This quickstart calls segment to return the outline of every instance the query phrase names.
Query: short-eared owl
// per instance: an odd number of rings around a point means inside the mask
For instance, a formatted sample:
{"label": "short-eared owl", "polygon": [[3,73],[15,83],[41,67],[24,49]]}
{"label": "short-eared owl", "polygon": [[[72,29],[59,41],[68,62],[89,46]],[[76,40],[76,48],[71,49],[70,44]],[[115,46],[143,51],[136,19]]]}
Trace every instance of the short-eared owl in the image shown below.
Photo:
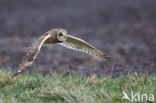
{"label": "short-eared owl", "polygon": [[106,59],[109,59],[109,56],[108,56],[104,53],[98,50],[94,47],[88,43],[81,39],[68,35],[66,30],[65,29],[61,29],[57,28],[58,29],[53,29],[47,32],[40,37],[33,43],[29,49],[29,50],[26,55],[27,56],[24,56],[21,63],[12,77],[14,77],[23,72],[27,70],[26,67],[30,66],[33,62],[35,59],[41,48],[45,43],[45,45],[48,44],[59,44],[68,48],[75,50],[81,51],[89,54],[93,56],[95,56]]}

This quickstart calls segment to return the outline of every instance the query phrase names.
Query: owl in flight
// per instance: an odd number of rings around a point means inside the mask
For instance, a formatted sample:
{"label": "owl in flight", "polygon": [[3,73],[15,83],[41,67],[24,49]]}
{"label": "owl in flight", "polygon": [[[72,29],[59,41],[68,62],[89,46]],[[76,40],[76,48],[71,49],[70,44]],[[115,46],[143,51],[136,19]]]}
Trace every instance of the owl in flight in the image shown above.
{"label": "owl in flight", "polygon": [[30,66],[34,61],[42,46],[44,45],[55,44],[59,44],[66,47],[71,49],[76,50],[83,52],[84,52],[93,56],[95,56],[105,59],[109,59],[111,58],[104,53],[99,50],[98,50],[94,47],[88,43],[81,39],[77,38],[73,36],[68,35],[66,30],[64,29],[56,28],[58,29],[53,29],[47,32],[41,36],[32,44],[27,53],[26,56],[24,56],[21,63],[12,77],[14,77],[22,73],[28,69],[26,67]]}

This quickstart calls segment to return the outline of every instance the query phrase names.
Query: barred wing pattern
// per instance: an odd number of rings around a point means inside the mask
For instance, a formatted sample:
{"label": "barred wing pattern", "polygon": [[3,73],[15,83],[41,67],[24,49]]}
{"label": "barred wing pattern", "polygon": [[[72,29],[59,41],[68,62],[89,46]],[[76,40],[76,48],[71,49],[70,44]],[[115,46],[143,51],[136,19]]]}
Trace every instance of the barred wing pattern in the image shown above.
{"label": "barred wing pattern", "polygon": [[105,54],[88,43],[81,39],[68,35],[67,34],[66,30],[64,29],[53,29],[49,31],[38,38],[32,45],[29,49],[29,50],[26,55],[27,56],[24,56],[21,63],[12,77],[14,77],[18,75],[27,70],[27,67],[31,65],[34,61],[41,48],[43,45],[44,44],[55,44],[57,43],[71,49],[80,51],[90,54],[90,55],[99,57],[105,59],[110,59],[110,57]]}
{"label": "barred wing pattern", "polygon": [[99,50],[98,50],[94,47],[88,43],[81,39],[68,35],[67,36],[67,40],[65,42],[61,43],[59,43],[59,44],[68,48],[71,49],[79,51],[84,52],[93,56],[95,56],[105,59],[110,59],[110,57],[105,54]]}
{"label": "barred wing pattern", "polygon": [[14,77],[27,70],[26,66],[27,67],[30,66],[32,64],[40,50],[45,41],[51,36],[47,34],[44,34],[44,35],[38,38],[32,45],[29,49],[29,50],[26,55],[27,56],[24,56],[21,63],[12,77]]}

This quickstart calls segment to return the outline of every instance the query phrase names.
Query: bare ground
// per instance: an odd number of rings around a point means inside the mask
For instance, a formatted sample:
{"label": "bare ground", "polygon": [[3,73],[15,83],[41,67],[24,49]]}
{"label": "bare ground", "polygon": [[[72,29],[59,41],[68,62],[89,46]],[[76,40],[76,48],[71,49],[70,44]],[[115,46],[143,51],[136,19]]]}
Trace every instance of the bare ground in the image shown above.
{"label": "bare ground", "polygon": [[70,0],[66,1],[56,0],[45,0],[47,1],[39,0],[0,0],[0,68],[12,69],[16,69],[21,59],[25,54],[27,49],[35,39],[45,32],[51,29],[59,27],[67,29],[69,34],[75,36],[79,37],[87,41],[102,51],[106,53],[111,56],[111,61],[104,61],[100,62],[97,59],[85,54],[73,51],[57,45],[53,45],[48,47],[43,47],[35,62],[30,68],[37,72],[39,71],[44,73],[42,74],[57,73],[66,75],[70,73],[74,73],[86,76],[91,76],[89,75],[95,74],[99,76],[106,76],[110,75],[114,77],[127,74],[127,73],[140,72],[152,74],[156,74],[156,7],[156,0],[120,0],[116,1],[112,0],[105,0],[97,2],[97,0],[76,0],[78,1]]}

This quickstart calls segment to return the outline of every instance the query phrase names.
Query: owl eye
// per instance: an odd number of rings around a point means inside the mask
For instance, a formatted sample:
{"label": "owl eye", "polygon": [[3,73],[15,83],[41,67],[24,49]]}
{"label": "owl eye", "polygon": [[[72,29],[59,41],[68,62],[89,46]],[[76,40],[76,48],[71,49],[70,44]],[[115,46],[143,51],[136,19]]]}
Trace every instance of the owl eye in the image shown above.
{"label": "owl eye", "polygon": [[60,37],[62,37],[64,34],[61,32],[59,32],[58,35]]}
{"label": "owl eye", "polygon": [[65,41],[67,38],[63,32],[58,32],[57,35],[57,39],[61,42]]}

